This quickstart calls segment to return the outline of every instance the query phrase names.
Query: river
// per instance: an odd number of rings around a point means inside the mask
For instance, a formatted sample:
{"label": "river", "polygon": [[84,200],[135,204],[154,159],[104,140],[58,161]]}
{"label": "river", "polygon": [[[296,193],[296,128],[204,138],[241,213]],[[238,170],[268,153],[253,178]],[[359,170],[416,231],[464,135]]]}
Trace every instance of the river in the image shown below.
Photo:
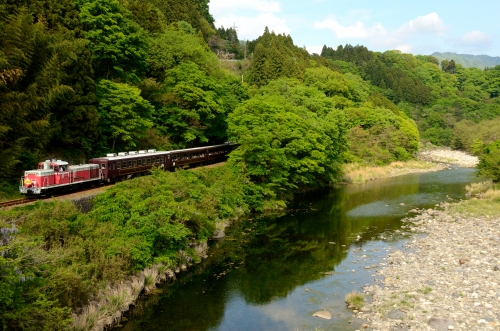
{"label": "river", "polygon": [[[127,315],[128,322],[123,322],[123,330],[234,331],[289,330],[359,330],[361,321],[352,320],[352,312],[344,303],[345,294],[354,290],[361,292],[364,285],[379,281],[375,268],[391,250],[401,249],[411,235],[401,228],[403,219],[413,208],[431,208],[443,201],[454,202],[464,197],[466,184],[476,181],[473,169],[457,168],[449,170],[400,176],[311,193],[298,197],[287,215],[276,219],[248,220],[234,226],[223,241],[213,243],[209,258],[179,277],[175,283],[161,286],[162,293],[141,299]],[[331,321],[313,317],[313,313],[320,310],[329,310],[332,315]]]}

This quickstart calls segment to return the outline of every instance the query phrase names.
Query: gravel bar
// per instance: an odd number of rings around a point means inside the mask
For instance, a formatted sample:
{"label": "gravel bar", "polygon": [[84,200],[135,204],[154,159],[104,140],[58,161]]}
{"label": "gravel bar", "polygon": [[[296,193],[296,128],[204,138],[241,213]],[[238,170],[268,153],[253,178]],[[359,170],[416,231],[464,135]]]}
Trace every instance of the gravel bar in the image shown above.
{"label": "gravel bar", "polygon": [[466,217],[449,211],[447,202],[440,205],[444,210],[425,210],[415,217],[405,219],[404,229],[415,234],[402,251],[398,250],[390,254],[376,272],[386,278],[381,284],[364,286],[363,291],[372,298],[372,302],[354,316],[365,321],[361,329],[386,331],[387,330],[500,330],[500,219],[499,215],[480,217]]}

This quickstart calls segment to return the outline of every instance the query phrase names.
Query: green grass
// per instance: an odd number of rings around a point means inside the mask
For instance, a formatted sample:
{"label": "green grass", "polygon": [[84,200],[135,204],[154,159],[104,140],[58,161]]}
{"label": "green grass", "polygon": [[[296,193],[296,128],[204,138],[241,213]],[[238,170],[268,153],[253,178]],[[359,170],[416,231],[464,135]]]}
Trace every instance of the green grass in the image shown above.
{"label": "green grass", "polygon": [[345,302],[349,305],[353,306],[356,309],[361,309],[364,305],[364,301],[365,299],[363,294],[355,291],[354,291],[347,294],[346,294],[345,298]]}
{"label": "green grass", "polygon": [[426,294],[430,293],[432,290],[432,288],[427,286],[427,287],[424,288],[417,291],[425,295]]}

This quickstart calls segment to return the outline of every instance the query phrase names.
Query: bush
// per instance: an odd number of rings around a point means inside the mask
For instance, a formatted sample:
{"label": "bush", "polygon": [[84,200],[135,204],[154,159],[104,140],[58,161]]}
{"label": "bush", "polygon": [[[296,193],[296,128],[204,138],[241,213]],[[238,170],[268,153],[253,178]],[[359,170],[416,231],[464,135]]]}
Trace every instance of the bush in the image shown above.
{"label": "bush", "polygon": [[498,140],[486,146],[480,154],[479,157],[479,163],[477,167],[479,174],[490,178],[496,182],[500,182],[500,140]]}

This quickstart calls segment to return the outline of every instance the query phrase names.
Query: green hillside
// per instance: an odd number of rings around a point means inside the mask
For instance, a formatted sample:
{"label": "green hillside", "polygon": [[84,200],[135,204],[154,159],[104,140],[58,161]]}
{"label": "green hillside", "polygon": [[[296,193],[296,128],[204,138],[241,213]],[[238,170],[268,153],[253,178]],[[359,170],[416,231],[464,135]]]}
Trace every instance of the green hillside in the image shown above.
{"label": "green hillside", "polygon": [[441,62],[443,60],[452,60],[468,69],[473,67],[481,69],[488,67],[493,67],[500,64],[500,57],[493,57],[486,55],[480,55],[460,54],[449,52],[435,52],[431,55],[435,57]]}

